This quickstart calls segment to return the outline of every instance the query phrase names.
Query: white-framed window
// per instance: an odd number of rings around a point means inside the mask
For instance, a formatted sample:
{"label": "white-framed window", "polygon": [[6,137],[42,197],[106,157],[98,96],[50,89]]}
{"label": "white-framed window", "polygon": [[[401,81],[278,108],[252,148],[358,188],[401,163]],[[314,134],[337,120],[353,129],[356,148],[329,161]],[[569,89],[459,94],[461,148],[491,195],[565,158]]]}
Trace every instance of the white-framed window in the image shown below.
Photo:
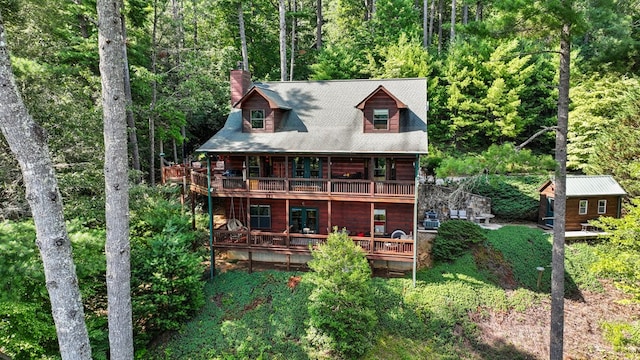
{"label": "white-framed window", "polygon": [[271,205],[250,205],[250,209],[251,227],[254,229],[271,229]]}
{"label": "white-framed window", "polygon": [[389,110],[387,109],[374,109],[373,112],[373,121],[374,129],[379,130],[387,130],[388,128],[389,114]]}
{"label": "white-framed window", "polygon": [[587,214],[588,204],[588,200],[580,200],[579,203],[579,215],[585,215]]}
{"label": "white-framed window", "polygon": [[254,129],[263,129],[264,127],[265,115],[265,111],[260,109],[256,110],[251,110],[250,113],[250,119],[251,127]]}
{"label": "white-framed window", "polygon": [[607,200],[603,199],[599,200],[598,201],[598,214],[605,214],[606,212],[607,204]]}

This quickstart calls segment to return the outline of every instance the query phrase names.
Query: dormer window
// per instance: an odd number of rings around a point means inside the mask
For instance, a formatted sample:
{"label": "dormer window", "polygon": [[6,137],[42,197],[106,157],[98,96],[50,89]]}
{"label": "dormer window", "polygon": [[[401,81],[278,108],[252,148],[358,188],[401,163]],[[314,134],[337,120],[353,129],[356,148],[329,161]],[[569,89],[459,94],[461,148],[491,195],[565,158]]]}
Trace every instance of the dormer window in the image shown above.
{"label": "dormer window", "polygon": [[374,109],[373,112],[373,125],[375,130],[388,130],[389,114],[389,110],[387,109]]}
{"label": "dormer window", "polygon": [[261,109],[259,110],[251,110],[250,114],[250,118],[251,128],[254,129],[264,129],[265,125],[265,111]]}

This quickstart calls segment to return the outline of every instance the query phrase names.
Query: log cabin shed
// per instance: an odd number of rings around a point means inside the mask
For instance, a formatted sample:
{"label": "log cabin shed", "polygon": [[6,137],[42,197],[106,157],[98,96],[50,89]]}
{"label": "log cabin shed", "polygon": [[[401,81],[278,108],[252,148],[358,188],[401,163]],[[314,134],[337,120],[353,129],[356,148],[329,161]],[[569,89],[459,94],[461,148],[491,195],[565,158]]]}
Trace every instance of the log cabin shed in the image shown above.
{"label": "log cabin shed", "polygon": [[[619,218],[621,215],[622,201],[627,194],[614,178],[609,175],[567,175],[566,220],[566,231],[579,231],[584,229],[588,221],[602,216]],[[542,185],[539,189],[540,198],[538,220],[539,225],[553,227],[555,183],[552,179]]]}

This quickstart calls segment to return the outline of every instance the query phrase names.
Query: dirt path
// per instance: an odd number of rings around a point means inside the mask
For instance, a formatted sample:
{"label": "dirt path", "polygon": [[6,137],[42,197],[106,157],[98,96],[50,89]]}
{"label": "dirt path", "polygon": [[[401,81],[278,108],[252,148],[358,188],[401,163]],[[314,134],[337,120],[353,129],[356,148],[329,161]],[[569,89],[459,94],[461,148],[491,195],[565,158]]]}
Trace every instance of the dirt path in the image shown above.
{"label": "dirt path", "polygon": [[[627,305],[619,304],[619,300],[627,297],[609,283],[604,283],[605,291],[601,293],[586,291],[582,292],[583,300],[565,300],[564,347],[565,359],[640,359],[640,351],[630,357],[613,351],[612,347],[605,342],[602,335],[601,325],[603,321],[611,321],[622,320],[627,322],[640,319],[640,304]],[[475,319],[479,327],[482,342],[494,347],[507,346],[512,346],[539,359],[549,359],[550,307],[550,300],[545,299],[541,303],[530,308],[523,312],[512,311],[507,313],[491,312]]]}

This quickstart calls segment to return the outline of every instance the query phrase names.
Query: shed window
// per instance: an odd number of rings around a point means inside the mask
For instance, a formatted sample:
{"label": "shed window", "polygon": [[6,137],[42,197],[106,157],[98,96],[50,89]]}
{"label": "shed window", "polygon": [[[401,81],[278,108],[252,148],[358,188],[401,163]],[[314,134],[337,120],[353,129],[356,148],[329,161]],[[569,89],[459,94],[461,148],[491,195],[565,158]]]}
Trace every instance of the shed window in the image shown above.
{"label": "shed window", "polygon": [[587,213],[588,205],[588,201],[586,200],[580,200],[579,205],[579,215],[586,215]]}
{"label": "shed window", "polygon": [[251,205],[250,209],[251,227],[255,229],[271,229],[271,205]]}
{"label": "shed window", "polygon": [[606,212],[607,200],[602,199],[604,200],[598,200],[598,214],[605,214]]}
{"label": "shed window", "polygon": [[388,128],[389,114],[389,110],[387,109],[374,109],[373,112],[373,121],[374,129],[379,130],[387,130]]}
{"label": "shed window", "polygon": [[250,120],[251,124],[252,129],[263,129],[264,127],[265,114],[264,110],[251,110],[250,114],[251,118]]}

